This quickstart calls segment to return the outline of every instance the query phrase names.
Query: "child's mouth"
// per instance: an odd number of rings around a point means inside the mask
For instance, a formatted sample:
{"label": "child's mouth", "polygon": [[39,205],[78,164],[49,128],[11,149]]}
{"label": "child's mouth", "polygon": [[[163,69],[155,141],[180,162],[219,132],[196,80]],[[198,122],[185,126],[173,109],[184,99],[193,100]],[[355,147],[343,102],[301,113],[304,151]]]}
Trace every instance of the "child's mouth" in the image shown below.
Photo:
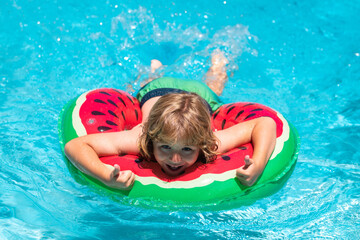
{"label": "child's mouth", "polygon": [[172,166],[167,164],[168,169],[172,171],[176,171],[180,169],[182,166]]}

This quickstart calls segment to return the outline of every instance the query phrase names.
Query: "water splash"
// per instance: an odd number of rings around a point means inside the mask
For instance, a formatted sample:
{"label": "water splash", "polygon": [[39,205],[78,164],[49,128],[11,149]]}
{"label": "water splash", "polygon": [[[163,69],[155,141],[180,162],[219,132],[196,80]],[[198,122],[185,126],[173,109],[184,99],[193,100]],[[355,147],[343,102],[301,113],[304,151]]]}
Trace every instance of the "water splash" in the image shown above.
{"label": "water splash", "polygon": [[[202,79],[206,71],[210,65],[210,57],[212,52],[216,49],[220,49],[229,60],[228,70],[230,74],[239,68],[237,63],[239,59],[244,52],[248,53],[255,57],[258,55],[257,50],[251,45],[257,42],[258,38],[250,33],[248,27],[240,24],[230,26],[226,26],[217,30],[214,34],[210,34],[208,29],[204,26],[194,25],[189,26],[178,24],[174,21],[163,24],[156,19],[152,13],[143,7],[136,9],[131,9],[123,12],[112,19],[111,30],[110,34],[118,49],[118,65],[127,68],[136,66],[140,76],[135,77],[141,82],[145,79],[149,78],[149,67],[150,59],[156,58],[163,62],[167,67],[162,69],[160,75],[170,75],[176,77],[182,77],[198,79]],[[139,56],[135,54],[131,55],[132,51],[140,48],[148,56]],[[123,51],[127,54],[124,58]]]}

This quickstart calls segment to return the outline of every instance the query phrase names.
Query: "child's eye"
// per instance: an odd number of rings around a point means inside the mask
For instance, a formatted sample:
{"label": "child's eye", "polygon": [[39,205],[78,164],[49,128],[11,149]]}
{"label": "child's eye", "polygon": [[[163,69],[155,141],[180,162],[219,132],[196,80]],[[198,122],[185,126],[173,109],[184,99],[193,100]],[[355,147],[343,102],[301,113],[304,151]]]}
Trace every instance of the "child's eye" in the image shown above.
{"label": "child's eye", "polygon": [[168,150],[172,148],[168,145],[161,145],[161,148],[165,150]]}
{"label": "child's eye", "polygon": [[189,147],[184,147],[182,150],[186,152],[192,151],[193,149]]}

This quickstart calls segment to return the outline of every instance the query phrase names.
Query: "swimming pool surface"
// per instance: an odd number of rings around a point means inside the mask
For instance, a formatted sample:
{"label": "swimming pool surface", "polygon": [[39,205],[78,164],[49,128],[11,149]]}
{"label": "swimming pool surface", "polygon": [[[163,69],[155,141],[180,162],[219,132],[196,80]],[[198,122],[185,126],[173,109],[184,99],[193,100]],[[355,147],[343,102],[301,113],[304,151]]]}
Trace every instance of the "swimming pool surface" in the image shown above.
{"label": "swimming pool surface", "polygon": [[[0,11],[0,210],[0,239],[282,239],[359,239],[360,233],[360,40],[360,1],[279,1],[233,1],[156,1],[46,1],[2,0]],[[301,138],[301,148],[298,161],[292,176],[280,191],[251,205],[224,211],[181,210],[165,211],[141,208],[129,199],[115,199],[99,193],[71,175],[63,158],[58,141],[57,124],[59,113],[67,101],[87,90],[103,87],[113,87],[131,92],[139,89],[141,80],[147,77],[151,58],[157,58],[168,66],[161,72],[169,76],[201,79],[209,66],[210,53],[217,48],[223,50],[230,61],[228,72],[231,76],[222,97],[224,102],[249,101],[261,103],[276,109],[295,125]]]}

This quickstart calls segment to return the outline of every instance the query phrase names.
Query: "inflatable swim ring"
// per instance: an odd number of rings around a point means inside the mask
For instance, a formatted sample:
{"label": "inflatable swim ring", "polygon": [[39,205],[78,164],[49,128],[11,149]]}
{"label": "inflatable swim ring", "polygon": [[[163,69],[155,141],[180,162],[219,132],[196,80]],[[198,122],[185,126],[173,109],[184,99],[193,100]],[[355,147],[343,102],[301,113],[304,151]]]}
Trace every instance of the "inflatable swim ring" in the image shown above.
{"label": "inflatable swim ring", "polygon": [[[250,143],[244,145],[218,156],[214,162],[206,164],[198,162],[186,170],[185,174],[175,177],[167,176],[156,162],[142,161],[136,155],[110,156],[100,158],[103,163],[111,165],[118,164],[122,170],[131,170],[137,175],[133,188],[129,191],[122,191],[122,193],[132,198],[143,199],[150,199],[188,205],[198,204],[217,206],[221,208],[228,208],[242,204],[250,204],[258,199],[272,194],[281,188],[291,174],[297,159],[299,144],[299,138],[295,128],[285,120],[281,114],[265,106],[254,103],[234,103],[221,106],[212,114],[212,126],[214,130],[224,129],[240,122],[249,120],[263,116],[271,117],[277,123],[277,136],[275,149],[263,173],[252,187],[246,187],[241,185],[235,176],[235,170],[244,164],[244,155],[252,155],[253,149]],[[83,94],[69,102],[62,110],[59,120],[59,134],[62,151],[67,142],[74,138],[88,134],[128,130],[140,123],[142,118],[138,100],[127,93],[123,91],[112,89],[98,89]]]}

